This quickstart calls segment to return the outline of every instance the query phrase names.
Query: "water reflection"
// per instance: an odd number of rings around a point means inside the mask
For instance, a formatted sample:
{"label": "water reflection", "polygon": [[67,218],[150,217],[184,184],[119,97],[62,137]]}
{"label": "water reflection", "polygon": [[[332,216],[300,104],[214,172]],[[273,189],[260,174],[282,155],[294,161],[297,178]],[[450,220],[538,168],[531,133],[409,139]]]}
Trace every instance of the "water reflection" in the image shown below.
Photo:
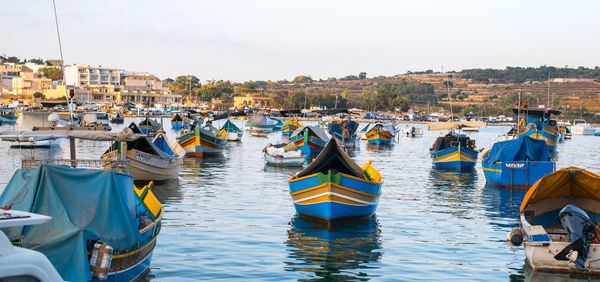
{"label": "water reflection", "polygon": [[163,183],[159,185],[155,185],[151,188],[153,193],[162,204],[178,203],[182,201],[183,195],[180,189],[181,185],[180,184],[179,178],[175,178],[174,180]]}
{"label": "water reflection", "polygon": [[380,260],[382,253],[377,250],[381,248],[379,224],[375,216],[368,218],[352,221],[335,223],[332,227],[324,223],[297,216],[295,216],[290,223],[290,228],[288,232],[288,239],[285,243],[288,247],[288,256],[290,260],[286,262],[285,271],[300,271],[309,274],[312,280],[367,280],[371,278],[363,270],[369,268],[366,264]]}
{"label": "water reflection", "polygon": [[472,202],[474,195],[473,195],[477,188],[476,186],[477,180],[477,170],[471,170],[462,171],[454,170],[449,170],[431,167],[429,180],[432,193],[436,196],[442,197],[439,199],[448,200],[452,200],[460,202]]}
{"label": "water reflection", "polygon": [[518,221],[520,206],[524,197],[528,190],[520,189],[507,189],[495,186],[490,184],[486,184],[482,193],[482,199],[487,216],[490,218],[490,224],[505,229],[513,228],[518,226]]}

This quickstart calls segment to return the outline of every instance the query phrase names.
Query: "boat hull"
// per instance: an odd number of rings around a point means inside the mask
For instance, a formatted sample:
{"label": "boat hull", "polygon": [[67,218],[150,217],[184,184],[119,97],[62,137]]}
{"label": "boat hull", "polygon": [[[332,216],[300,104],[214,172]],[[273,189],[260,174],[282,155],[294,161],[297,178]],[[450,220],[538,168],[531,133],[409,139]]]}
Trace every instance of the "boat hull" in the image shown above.
{"label": "boat hull", "polygon": [[482,162],[484,174],[488,183],[498,186],[510,188],[521,188],[526,189],[532,185],[544,176],[554,171],[555,167],[554,163],[550,161],[537,161],[533,162],[529,161],[511,161],[509,162],[502,162],[492,163]]}
{"label": "boat hull", "polygon": [[237,141],[241,140],[243,133],[243,132],[239,131],[241,132],[227,132],[227,140],[230,141]]}
{"label": "boat hull", "polygon": [[306,138],[302,136],[296,138],[293,137],[289,140],[295,143],[297,147],[301,150],[303,154],[308,155],[313,155],[318,154],[322,151],[326,144],[326,142],[314,136],[308,136],[308,138]]}
{"label": "boat hull", "polygon": [[288,121],[283,124],[281,128],[282,134],[284,136],[289,136],[298,128],[299,124],[296,124],[290,121]]}
{"label": "boat hull", "polygon": [[265,160],[267,164],[267,165],[277,167],[301,167],[304,165],[305,157],[280,158],[274,157],[267,154],[265,154]]}
{"label": "boat hull", "polygon": [[187,155],[198,157],[205,155],[217,154],[221,154],[223,151],[227,142],[227,140],[223,138],[218,138],[214,136],[203,131],[199,131],[199,136],[196,136],[194,132],[187,132],[183,134],[177,138],[179,143],[184,149]]}
{"label": "boat hull", "polygon": [[294,206],[298,214],[328,221],[358,217],[369,216],[375,213],[381,191],[381,183],[371,182],[341,173],[331,175],[330,171],[328,175],[318,173],[295,179],[289,181],[290,194],[294,202]]}
{"label": "boat hull", "polygon": [[[177,177],[181,168],[183,161],[181,157],[175,158],[165,158],[155,155],[133,149],[127,151],[127,158],[130,163],[130,172],[135,181],[167,181]],[[102,156],[102,160],[119,160],[120,156],[120,153],[116,151],[111,151]]]}
{"label": "boat hull", "polygon": [[388,145],[392,144],[394,136],[390,133],[385,131],[370,131],[366,133],[366,137],[369,144],[376,145]]}
{"label": "boat hull", "polygon": [[474,169],[476,162],[478,153],[472,150],[464,148],[453,147],[439,151],[432,151],[431,155],[433,162],[434,167],[438,168],[459,170]]}
{"label": "boat hull", "polygon": [[181,121],[179,122],[172,122],[171,125],[172,129],[177,130],[181,130],[183,127],[183,122]]}

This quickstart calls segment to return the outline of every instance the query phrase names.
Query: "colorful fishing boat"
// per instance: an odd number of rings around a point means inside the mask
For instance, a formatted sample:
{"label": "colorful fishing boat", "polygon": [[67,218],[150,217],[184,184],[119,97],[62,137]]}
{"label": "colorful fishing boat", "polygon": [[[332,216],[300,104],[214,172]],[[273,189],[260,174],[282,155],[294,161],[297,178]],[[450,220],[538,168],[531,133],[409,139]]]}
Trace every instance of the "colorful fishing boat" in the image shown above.
{"label": "colorful fishing boat", "polygon": [[284,122],[281,128],[282,134],[284,136],[290,136],[297,128],[302,126],[302,124],[295,120],[291,120]]}
{"label": "colorful fishing boat", "polygon": [[330,137],[323,128],[316,126],[302,126],[292,133],[289,139],[290,141],[295,142],[298,147],[304,154],[309,155],[314,155],[318,154],[322,151]]}
{"label": "colorful fishing boat", "polygon": [[430,149],[430,153],[432,158],[434,167],[438,168],[462,170],[465,169],[470,169],[474,168],[478,157],[478,152],[475,148],[475,141],[470,139],[468,136],[456,132],[453,130],[445,136],[438,137]]}
{"label": "colorful fishing boat", "polygon": [[371,125],[373,123],[369,123],[365,125],[360,131],[360,136],[361,140],[367,140],[367,135],[366,137],[367,130]]}
{"label": "colorful fishing boat", "polygon": [[120,112],[117,113],[112,115],[112,118],[110,119],[110,123],[119,124],[123,124],[124,122],[124,117],[122,113]]}
{"label": "colorful fishing boat", "polygon": [[338,143],[341,144],[345,148],[354,148],[356,145],[356,141],[357,137],[356,132],[359,126],[357,122],[350,120],[350,118],[340,120],[334,120],[326,125],[329,133],[330,134],[337,139]]}
{"label": "colorful fishing boat", "polygon": [[552,115],[559,115],[561,111],[542,109],[522,109],[513,109],[516,114],[520,117],[519,126],[519,136],[529,136],[536,139],[544,140],[548,146],[549,151],[553,154],[556,150],[557,144],[559,142],[560,136],[556,120],[552,119]]}
{"label": "colorful fishing boat", "polygon": [[174,117],[171,119],[171,123],[172,129],[177,130],[182,130],[180,129],[184,128],[184,120],[177,112]]}
{"label": "colorful fishing boat", "polygon": [[[136,181],[143,182],[153,181],[157,182],[162,181],[167,181],[177,177],[181,168],[185,151],[176,141],[169,142],[164,131],[160,129],[152,140],[144,136],[132,141],[126,142],[126,148],[123,148],[122,142],[113,142],[107,150],[102,156],[102,160],[108,161],[121,160],[125,154],[127,159],[130,163],[130,172]],[[140,130],[133,122],[129,127],[133,133],[141,134]]]}
{"label": "colorful fishing boat", "polygon": [[302,153],[302,151],[298,149],[294,142],[290,142],[289,144],[277,144],[273,145],[269,143],[263,150],[264,155],[265,159],[267,165],[271,166],[280,167],[302,167],[306,161],[306,157]]}
{"label": "colorful fishing boat", "polygon": [[249,117],[246,126],[247,130],[250,131],[252,136],[267,137],[268,133],[272,132],[277,122],[269,119],[263,114],[256,114]]}
{"label": "colorful fishing boat", "polygon": [[373,122],[366,130],[366,137],[369,144],[374,145],[388,145],[392,144],[395,136],[396,131],[392,125],[380,122]]}
{"label": "colorful fishing boat", "polygon": [[209,122],[206,122],[203,126],[197,125],[193,125],[191,129],[176,138],[185,151],[187,155],[198,157],[205,155],[213,155],[222,153],[227,143],[226,134],[223,134]]}
{"label": "colorful fishing boat", "polygon": [[498,142],[493,145],[492,149],[483,154],[482,165],[487,182],[494,185],[512,188],[528,188],[536,182],[542,177],[554,171],[555,165],[550,156],[545,141],[531,138],[532,137],[524,136],[517,139]]}
{"label": "colorful fishing boat", "polygon": [[18,114],[14,108],[0,108],[0,123],[3,124],[15,124],[17,120],[19,115]]}
{"label": "colorful fishing boat", "polygon": [[314,161],[307,167],[288,181],[291,195],[296,210],[298,214],[328,221],[368,216],[374,215],[381,192],[382,177],[376,169],[371,166],[371,161],[361,168],[347,155],[337,142],[335,138],[331,138],[328,144]]}
{"label": "colorful fishing boat", "polygon": [[221,126],[220,133],[222,136],[226,136],[227,141],[237,141],[241,140],[243,133],[243,131],[239,128],[232,122],[230,120],[226,120],[225,124],[223,124],[222,128]]}
{"label": "colorful fishing boat", "polygon": [[[17,198],[23,199],[13,205],[11,209],[42,214],[52,216],[52,222],[41,225],[8,229],[7,236],[14,244],[42,252],[50,261],[64,280],[71,281],[135,281],[148,271],[156,241],[160,230],[163,213],[162,206],[154,196],[148,186],[138,190],[133,184],[133,177],[110,170],[75,168],[63,165],[43,164],[36,168],[20,169],[16,171],[0,197],[0,205],[8,205]],[[94,261],[94,254],[111,256],[102,267],[109,269],[106,273],[94,267],[101,262]],[[110,251],[97,252],[97,249]],[[85,183],[94,183],[86,186]]]}
{"label": "colorful fishing boat", "polygon": [[147,117],[139,123],[138,126],[139,129],[143,134],[152,135],[158,131],[161,127],[159,123],[157,121],[153,120],[148,117]]}
{"label": "colorful fishing boat", "polygon": [[284,123],[283,120],[278,119],[273,117],[267,116],[267,119],[273,123],[274,123],[273,130],[281,130]]}
{"label": "colorful fishing boat", "polygon": [[600,176],[576,167],[570,167],[558,170],[543,177],[530,188],[525,196],[520,208],[519,226],[522,233],[525,254],[527,261],[534,271],[565,272],[587,274],[600,274],[600,242],[596,222],[600,222]]}

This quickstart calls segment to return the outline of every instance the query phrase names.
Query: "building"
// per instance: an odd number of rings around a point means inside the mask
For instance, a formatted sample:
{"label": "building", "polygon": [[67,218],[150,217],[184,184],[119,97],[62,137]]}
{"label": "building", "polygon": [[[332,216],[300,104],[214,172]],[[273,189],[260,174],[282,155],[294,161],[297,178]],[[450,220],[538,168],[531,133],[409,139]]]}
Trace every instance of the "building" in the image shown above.
{"label": "building", "polygon": [[155,106],[158,105],[181,105],[183,100],[181,95],[173,94],[170,89],[166,88],[154,89],[150,87],[126,86],[122,86],[119,94],[118,99],[119,103],[130,103]]}
{"label": "building", "polygon": [[39,70],[48,66],[44,65],[45,64],[37,64],[30,62],[28,62],[23,65],[28,68],[33,72],[35,73],[39,73]]}
{"label": "building", "polygon": [[134,87],[145,87],[153,89],[162,89],[164,86],[161,80],[155,76],[151,74],[145,73],[129,73],[122,76],[121,81],[121,85],[125,86]]}
{"label": "building", "polygon": [[13,87],[12,79],[20,77],[20,71],[16,64],[12,63],[3,63],[5,64],[0,64],[0,93],[3,93],[12,92],[12,85]]}
{"label": "building", "polygon": [[270,108],[271,106],[271,98],[267,97],[261,97],[256,94],[254,95],[249,95],[232,97],[234,98],[234,107],[239,109],[248,108]]}
{"label": "building", "polygon": [[35,73],[26,67],[23,67],[21,73],[20,71],[20,76],[12,79],[12,94],[18,95],[33,96],[34,93],[39,92],[43,92],[44,90],[51,89],[53,85],[51,79],[45,77],[38,73]]}
{"label": "building", "polygon": [[109,68],[100,66],[98,67],[94,67],[87,65],[72,65],[64,67],[64,70],[66,85],[78,87],[95,86],[106,86],[110,85],[119,86],[121,82],[121,70],[117,68]]}

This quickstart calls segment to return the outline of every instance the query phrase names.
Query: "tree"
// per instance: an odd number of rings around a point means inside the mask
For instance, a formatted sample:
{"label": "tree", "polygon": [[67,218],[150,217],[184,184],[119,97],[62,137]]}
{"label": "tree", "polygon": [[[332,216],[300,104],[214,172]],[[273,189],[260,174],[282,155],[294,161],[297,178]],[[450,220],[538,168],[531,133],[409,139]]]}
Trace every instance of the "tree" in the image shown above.
{"label": "tree", "polygon": [[358,78],[361,79],[366,79],[367,73],[365,72],[360,72]]}
{"label": "tree", "polygon": [[312,76],[304,75],[299,75],[294,78],[292,82],[297,83],[309,83],[313,81],[314,80],[310,77]]}
{"label": "tree", "polygon": [[41,100],[45,99],[45,95],[43,93],[39,92],[35,92],[33,95],[34,98],[39,99],[43,99]]}
{"label": "tree", "polygon": [[45,68],[41,68],[37,71],[40,73],[44,76],[53,80],[54,81],[63,79],[63,73],[62,69],[55,67],[43,67]]}
{"label": "tree", "polygon": [[30,59],[30,61],[29,62],[42,65],[43,63],[44,65],[44,61],[40,58],[36,59]]}
{"label": "tree", "polygon": [[[189,93],[189,94],[196,93],[198,93],[193,91],[196,89],[196,90],[202,85],[199,83],[199,79],[196,76],[192,75],[183,75],[177,77],[174,82],[171,83],[167,83],[167,87],[171,89],[173,91],[179,93]],[[190,93],[190,89],[192,90],[191,93]]]}
{"label": "tree", "polygon": [[444,87],[448,87],[452,88],[454,86],[453,82],[449,81],[444,81],[443,83]]}

